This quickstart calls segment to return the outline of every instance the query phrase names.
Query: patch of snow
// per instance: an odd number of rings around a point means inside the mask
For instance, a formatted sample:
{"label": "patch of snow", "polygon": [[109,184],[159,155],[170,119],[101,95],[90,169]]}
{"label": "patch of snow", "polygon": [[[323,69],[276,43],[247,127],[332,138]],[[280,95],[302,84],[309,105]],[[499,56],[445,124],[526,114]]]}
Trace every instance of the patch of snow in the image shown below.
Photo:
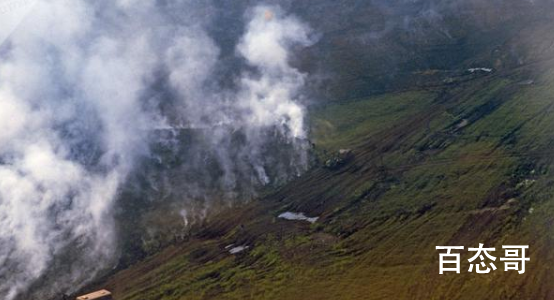
{"label": "patch of snow", "polygon": [[340,155],[347,155],[352,153],[352,150],[350,149],[340,149],[339,152]]}
{"label": "patch of snow", "polygon": [[[248,246],[236,246],[238,247],[234,247],[229,250],[229,253],[232,254],[236,254],[241,252],[249,248]],[[233,246],[231,245],[230,245],[228,246]]]}
{"label": "patch of snow", "polygon": [[459,124],[458,122],[457,129],[458,129],[462,128],[468,125],[469,123],[470,122],[466,119],[463,119]]}
{"label": "patch of snow", "polygon": [[494,70],[490,68],[486,68],[480,67],[482,68],[472,68],[468,69],[469,72],[474,73],[480,71],[489,73],[493,71]]}
{"label": "patch of snow", "polygon": [[286,212],[281,214],[277,217],[288,220],[294,220],[307,221],[311,223],[315,223],[319,218],[320,217],[308,217],[303,213],[296,213],[290,212]]}

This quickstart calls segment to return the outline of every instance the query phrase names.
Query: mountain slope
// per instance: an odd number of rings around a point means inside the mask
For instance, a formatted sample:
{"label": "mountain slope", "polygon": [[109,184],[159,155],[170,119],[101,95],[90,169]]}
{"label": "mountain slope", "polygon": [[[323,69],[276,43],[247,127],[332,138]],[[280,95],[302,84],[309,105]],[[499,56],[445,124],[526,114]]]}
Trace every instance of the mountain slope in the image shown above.
{"label": "mountain slope", "polygon": [[[326,105],[312,110],[312,124],[314,140],[321,163],[306,174],[260,200],[210,217],[208,224],[185,242],[178,243],[127,269],[114,275],[101,284],[113,291],[117,299],[454,299],[480,298],[498,299],[549,298],[554,274],[547,265],[554,255],[550,250],[554,237],[551,231],[553,203],[551,146],[553,142],[554,114],[552,98],[554,90],[554,73],[547,71],[538,74],[535,68],[551,63],[543,60],[537,65],[532,64],[507,71],[486,74],[432,89],[419,89]],[[437,245],[460,245],[475,248],[480,242],[499,248],[504,244],[529,244],[531,260],[524,275],[500,270],[486,276],[470,273],[439,275]],[[314,224],[277,218],[284,211],[300,212],[321,218]],[[333,157],[339,148],[351,148],[354,157],[331,167],[325,165],[325,160]],[[243,252],[233,255],[225,247],[231,244],[248,246]],[[534,75],[532,84],[528,76]]]}
{"label": "mountain slope", "polygon": [[[383,93],[361,98],[366,92],[352,91],[349,101],[342,97],[310,107],[311,136],[317,161],[309,172],[276,190],[269,190],[257,200],[213,213],[202,226],[195,227],[189,236],[87,288],[105,287],[113,291],[116,299],[379,299],[551,299],[554,274],[548,263],[553,259],[554,185],[552,148],[554,121],[554,37],[550,38],[554,25],[542,19],[519,27],[497,41],[490,41],[485,51],[472,52],[450,67],[409,70]],[[477,247],[479,243],[499,249],[507,244],[530,245],[526,274],[499,270],[487,275],[468,273],[467,252],[462,255],[462,274],[438,275],[438,244]],[[320,217],[315,223],[287,220],[277,217],[284,212],[301,212],[310,217]],[[233,255],[229,250],[239,246],[248,247]],[[339,149],[351,149],[351,155],[338,155]],[[492,69],[469,70],[470,67]]]}

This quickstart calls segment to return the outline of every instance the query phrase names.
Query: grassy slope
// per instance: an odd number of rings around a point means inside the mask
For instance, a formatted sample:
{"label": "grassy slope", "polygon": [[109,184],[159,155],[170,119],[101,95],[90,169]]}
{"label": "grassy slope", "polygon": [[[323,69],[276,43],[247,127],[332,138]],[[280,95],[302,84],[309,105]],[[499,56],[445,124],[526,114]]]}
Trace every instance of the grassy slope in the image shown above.
{"label": "grassy slope", "polygon": [[[453,83],[325,105],[311,110],[312,137],[317,155],[324,161],[342,148],[353,149],[354,159],[334,170],[319,165],[303,176],[257,201],[210,217],[208,225],[185,242],[176,244],[108,278],[97,285],[111,289],[119,300],[180,299],[532,299],[554,299],[554,273],[548,263],[554,259],[554,229],[554,184],[552,147],[554,143],[554,78],[552,56],[540,51],[551,48],[552,41],[542,39],[554,26],[530,32],[523,31],[517,39],[537,45],[527,65],[500,70],[492,74],[460,78]],[[437,245],[461,245],[474,248],[480,242],[499,248],[504,244],[529,244],[531,261],[524,276],[500,269],[489,275],[477,275],[468,273],[439,275]],[[304,212],[308,215],[321,217],[316,224],[286,221],[275,217],[286,210]],[[250,249],[237,255],[230,255],[224,247],[230,244],[249,245]],[[523,84],[533,78],[534,84]]]}
{"label": "grassy slope", "polygon": [[[397,93],[317,108],[312,113],[312,129],[317,152],[324,157],[340,148],[352,148],[356,157],[343,167],[333,170],[317,167],[304,176],[255,203],[212,217],[209,226],[189,241],[169,247],[160,253],[109,278],[103,285],[114,291],[117,299],[382,299],[534,299],[551,297],[554,275],[547,263],[554,258],[552,221],[554,187],[551,173],[554,115],[552,98],[554,94],[554,75],[546,72],[532,85],[521,85],[526,70],[516,70],[509,73],[496,73],[443,89]],[[503,244],[529,244],[531,260],[524,275],[500,270],[488,275],[460,274],[438,275],[438,255],[434,247],[440,245],[478,246],[479,241],[499,248]],[[285,210],[300,211],[322,218],[314,225],[277,219],[276,215]],[[250,246],[248,250],[235,256],[228,254],[224,247],[231,243]]]}

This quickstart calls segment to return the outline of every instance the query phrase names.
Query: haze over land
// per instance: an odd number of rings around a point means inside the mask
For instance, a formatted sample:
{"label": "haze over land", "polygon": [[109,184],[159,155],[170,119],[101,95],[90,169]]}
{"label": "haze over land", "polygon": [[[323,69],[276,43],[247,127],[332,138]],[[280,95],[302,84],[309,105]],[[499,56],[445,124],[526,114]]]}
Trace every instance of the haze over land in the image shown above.
{"label": "haze over land", "polygon": [[[244,34],[236,40],[236,57],[240,67],[231,79],[223,84],[214,79],[223,67],[219,46],[207,32],[212,7],[195,1],[182,1],[160,4],[131,1],[97,2],[56,0],[35,2],[21,23],[2,45],[0,71],[0,230],[0,293],[3,299],[13,299],[32,288],[38,296],[71,291],[93,279],[97,272],[115,266],[118,256],[114,216],[121,188],[133,171],[146,161],[157,161],[161,166],[174,156],[152,150],[154,143],[169,152],[176,147],[175,137],[185,131],[200,132],[203,143],[187,150],[191,161],[181,173],[195,170],[194,177],[169,178],[184,192],[179,194],[180,213],[187,223],[209,207],[208,189],[217,190],[225,201],[236,201],[238,190],[250,189],[300,174],[307,166],[306,131],[304,127],[304,109],[300,102],[305,75],[289,65],[289,47],[306,47],[313,43],[310,27],[275,6],[255,6],[244,14]],[[290,148],[280,153],[279,162],[267,148],[269,143]]]}
{"label": "haze over land", "polygon": [[[20,5],[0,12],[0,39],[5,37],[0,47],[0,298],[29,300],[108,287],[118,299],[391,299],[436,298],[549,299],[553,275],[547,263],[532,264],[541,257],[547,262],[554,259],[551,249],[552,181],[551,145],[554,41],[553,2],[520,0],[278,1],[158,1],[118,0],[109,2],[56,0],[20,1]],[[471,274],[439,278],[435,245],[454,244],[475,247],[479,242],[498,247],[502,244],[530,244],[532,259],[525,277],[498,272],[488,281],[476,280]]]}

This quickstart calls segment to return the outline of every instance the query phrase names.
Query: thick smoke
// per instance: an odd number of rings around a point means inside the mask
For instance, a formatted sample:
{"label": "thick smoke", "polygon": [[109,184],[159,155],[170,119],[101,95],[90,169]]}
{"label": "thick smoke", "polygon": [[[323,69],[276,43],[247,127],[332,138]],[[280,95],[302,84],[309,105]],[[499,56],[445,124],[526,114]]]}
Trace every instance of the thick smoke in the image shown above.
{"label": "thick smoke", "polygon": [[[172,125],[165,130],[160,129],[165,151],[155,151],[159,163],[158,168],[150,168],[153,198],[164,198],[173,200],[186,199],[184,208],[188,217],[184,220],[188,225],[198,214],[202,220],[206,207],[219,200],[234,202],[255,197],[257,186],[282,183],[305,170],[308,164],[306,131],[304,127],[304,111],[300,94],[305,82],[305,75],[289,65],[289,48],[312,45],[313,41],[309,28],[294,17],[287,16],[276,6],[259,6],[247,12],[245,33],[238,39],[235,54],[245,67],[230,83],[231,88],[223,88],[221,82],[213,80],[223,65],[217,58],[223,54],[214,46],[214,41],[203,31],[186,31],[168,48],[165,62],[168,84],[173,96],[166,115],[179,111],[170,121]],[[179,142],[167,145],[167,141],[174,139]],[[170,163],[176,156],[181,158],[178,162]]]}
{"label": "thick smoke", "polygon": [[[144,158],[158,156],[162,166],[168,158],[152,152],[152,141],[158,144],[165,131],[178,135],[184,130],[201,136],[202,143],[181,146],[189,157],[179,171],[208,170],[197,175],[185,174],[172,182],[174,186],[196,187],[189,195],[200,195],[215,186],[229,194],[236,190],[246,175],[263,184],[298,173],[306,168],[304,113],[298,97],[306,76],[288,65],[291,46],[306,46],[311,43],[309,29],[295,18],[286,16],[276,7],[255,7],[248,15],[245,32],[238,42],[236,56],[243,60],[243,70],[228,89],[212,79],[220,68],[221,51],[206,29],[211,8],[194,1],[176,1],[170,4],[156,4],[152,1],[123,0],[103,2],[52,0],[35,2],[26,19],[0,48],[0,298],[10,300],[32,291],[43,296],[61,292],[71,292],[114,263],[116,250],[113,212],[117,204],[119,190]],[[280,145],[290,150],[273,154]],[[277,169],[272,176],[271,165]]]}

